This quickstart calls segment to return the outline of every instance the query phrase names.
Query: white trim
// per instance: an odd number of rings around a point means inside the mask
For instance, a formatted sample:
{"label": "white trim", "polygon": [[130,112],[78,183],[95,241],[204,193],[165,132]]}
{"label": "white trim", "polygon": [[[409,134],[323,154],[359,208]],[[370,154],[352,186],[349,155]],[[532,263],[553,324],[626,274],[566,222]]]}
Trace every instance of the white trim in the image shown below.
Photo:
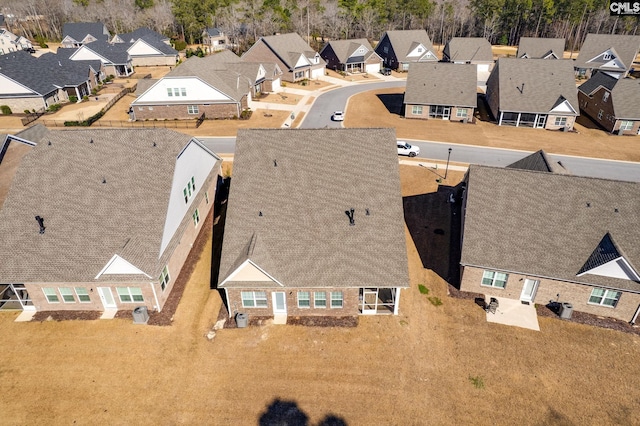
{"label": "white trim", "polygon": [[[107,263],[103,268],[93,279],[98,279],[102,275],[119,275],[140,274],[144,275],[149,278],[151,278],[151,276],[147,274],[123,258],[116,254],[113,255],[113,256]],[[108,272],[106,271],[113,266],[117,266],[127,268],[121,272]]]}
{"label": "white trim", "polygon": [[157,312],[161,312],[161,307],[158,299],[156,290],[153,282],[148,283],[150,284],[154,297],[156,304],[155,308],[157,309]]}
{"label": "white trim", "polygon": [[256,268],[274,282],[278,284],[282,287],[284,287],[284,285],[251,260],[252,259],[247,259],[237,268],[230,274],[223,281],[220,285],[221,286],[232,280],[233,277],[238,274],[245,265],[250,264]]}

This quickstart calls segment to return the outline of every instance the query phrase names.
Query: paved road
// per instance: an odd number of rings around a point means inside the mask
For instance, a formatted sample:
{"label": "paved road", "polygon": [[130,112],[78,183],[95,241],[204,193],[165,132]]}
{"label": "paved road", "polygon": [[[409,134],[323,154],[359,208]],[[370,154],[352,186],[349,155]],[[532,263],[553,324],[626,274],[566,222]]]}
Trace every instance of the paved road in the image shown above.
{"label": "paved road", "polygon": [[[455,163],[478,164],[494,166],[505,166],[518,160],[530,153],[525,151],[501,149],[468,145],[452,144],[444,142],[426,141],[419,141],[407,139],[411,144],[415,144],[421,148],[421,158],[443,161],[447,161],[448,148],[452,148],[450,161]],[[574,175],[595,177],[640,182],[640,163],[597,159],[549,154],[554,161],[559,161]],[[235,137],[202,137],[201,139],[207,147],[219,154],[233,154],[235,145]]]}
{"label": "paved road", "polygon": [[[387,82],[377,83],[357,84],[334,90],[329,91],[319,96],[315,101],[311,109],[304,119],[300,126],[302,128],[308,128],[341,127],[342,123],[332,121],[331,116],[334,111],[340,110],[344,111],[347,101],[349,97],[361,92],[380,89],[396,87],[402,87],[406,85],[406,81],[401,81]],[[346,114],[351,113],[346,110]]]}

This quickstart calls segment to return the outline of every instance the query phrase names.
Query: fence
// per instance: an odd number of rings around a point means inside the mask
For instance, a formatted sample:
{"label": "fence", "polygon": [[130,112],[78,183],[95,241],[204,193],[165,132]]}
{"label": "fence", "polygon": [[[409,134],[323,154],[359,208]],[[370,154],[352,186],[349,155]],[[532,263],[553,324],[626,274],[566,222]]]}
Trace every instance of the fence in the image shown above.
{"label": "fence", "polygon": [[[172,120],[150,121],[132,121],[110,120],[99,120],[92,123],[91,127],[125,128],[165,128],[188,129],[196,129],[199,125],[198,121],[194,120]],[[66,120],[41,120],[42,124],[48,127],[70,127],[65,125]]]}

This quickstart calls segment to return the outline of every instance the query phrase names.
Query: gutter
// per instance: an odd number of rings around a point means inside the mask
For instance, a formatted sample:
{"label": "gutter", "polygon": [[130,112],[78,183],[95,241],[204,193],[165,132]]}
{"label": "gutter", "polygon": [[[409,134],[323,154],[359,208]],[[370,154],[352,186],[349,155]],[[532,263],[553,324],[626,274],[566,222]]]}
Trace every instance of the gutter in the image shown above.
{"label": "gutter", "polygon": [[157,295],[153,282],[150,282],[150,285],[155,298],[156,306],[158,312],[161,312],[161,308],[159,303]]}

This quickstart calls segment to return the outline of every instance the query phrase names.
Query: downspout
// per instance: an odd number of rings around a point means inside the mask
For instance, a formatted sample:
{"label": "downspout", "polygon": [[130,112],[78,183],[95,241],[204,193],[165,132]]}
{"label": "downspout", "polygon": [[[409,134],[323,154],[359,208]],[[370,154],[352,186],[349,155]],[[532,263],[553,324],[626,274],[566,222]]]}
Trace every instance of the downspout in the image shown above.
{"label": "downspout", "polygon": [[228,292],[226,288],[224,289],[223,289],[225,293],[225,297],[227,304],[228,311],[229,317],[230,319],[232,315],[231,309]]}
{"label": "downspout", "polygon": [[399,313],[399,307],[400,299],[401,289],[399,286],[396,291],[395,303],[394,308],[394,315],[398,315]]}
{"label": "downspout", "polygon": [[152,291],[153,292],[156,304],[157,312],[161,312],[161,307],[159,303],[157,295],[153,282],[150,282],[150,284]]}
{"label": "downspout", "polygon": [[640,305],[639,305],[631,321],[630,320],[630,324],[635,325],[635,323],[637,319],[640,314]]}

